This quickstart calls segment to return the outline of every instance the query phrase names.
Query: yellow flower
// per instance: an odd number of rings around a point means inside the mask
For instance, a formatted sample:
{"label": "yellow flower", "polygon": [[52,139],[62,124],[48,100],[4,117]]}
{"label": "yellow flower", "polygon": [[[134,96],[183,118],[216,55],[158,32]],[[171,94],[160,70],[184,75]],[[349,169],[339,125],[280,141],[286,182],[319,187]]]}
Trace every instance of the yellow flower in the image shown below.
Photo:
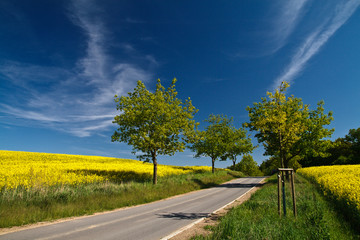
{"label": "yellow flower", "polygon": [[[26,152],[4,151],[0,150],[0,189],[14,189],[18,187],[28,188],[38,188],[65,184],[74,185],[108,181],[124,181],[135,180],[141,181],[152,178],[153,166],[151,163],[144,163],[140,161],[134,160],[92,156],[71,155],[61,154],[34,153]],[[201,171],[211,171],[211,167],[182,167],[158,165],[158,177],[182,174]]]}
{"label": "yellow flower", "polygon": [[349,205],[353,205],[358,210],[360,215],[360,165],[337,165],[333,166],[312,167],[300,169],[299,172],[303,175],[313,180],[319,184],[321,188],[325,195],[329,195],[339,200],[343,200]]}

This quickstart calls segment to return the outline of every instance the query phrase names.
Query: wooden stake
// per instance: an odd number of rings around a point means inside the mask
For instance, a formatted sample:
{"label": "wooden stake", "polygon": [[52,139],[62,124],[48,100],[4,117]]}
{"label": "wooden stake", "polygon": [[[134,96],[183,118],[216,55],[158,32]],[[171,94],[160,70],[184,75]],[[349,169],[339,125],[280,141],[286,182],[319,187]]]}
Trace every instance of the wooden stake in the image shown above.
{"label": "wooden stake", "polygon": [[280,192],[281,179],[280,170],[278,173],[278,211],[280,218],[281,216],[281,190]]}
{"label": "wooden stake", "polygon": [[[286,208],[285,183],[285,178],[289,173],[290,175],[290,181],[292,193],[293,208],[293,212],[295,217],[297,216],[296,201],[295,193],[294,174],[294,170],[291,168],[278,168],[278,176],[277,174],[278,180],[278,211],[280,218],[281,216],[281,190],[282,190],[283,204],[283,208],[284,216],[286,216]],[[281,187],[282,189],[280,189],[280,185]]]}
{"label": "wooden stake", "polygon": [[286,215],[286,201],[285,186],[285,175],[286,175],[284,171],[282,173],[282,188],[283,204],[283,211],[285,217]]}
{"label": "wooden stake", "polygon": [[297,215],[296,203],[295,192],[294,176],[294,171],[291,171],[291,187],[292,191],[293,207],[293,211],[295,218]]}

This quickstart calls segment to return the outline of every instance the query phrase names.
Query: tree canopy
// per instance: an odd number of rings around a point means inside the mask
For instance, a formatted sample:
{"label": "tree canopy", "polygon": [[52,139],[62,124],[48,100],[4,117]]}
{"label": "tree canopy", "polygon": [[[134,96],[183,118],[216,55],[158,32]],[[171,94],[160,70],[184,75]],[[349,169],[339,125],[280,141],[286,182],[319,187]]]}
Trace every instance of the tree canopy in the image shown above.
{"label": "tree canopy", "polygon": [[358,129],[350,129],[348,134],[345,137],[345,142],[346,142],[351,146],[350,149],[351,149],[350,151],[349,158],[352,158],[352,163],[356,163],[359,164],[360,162],[360,128],[356,128]]}
{"label": "tree canopy", "polygon": [[196,152],[195,157],[205,156],[211,158],[212,162],[212,171],[215,172],[215,160],[223,160],[230,159],[233,161],[233,165],[235,165],[237,156],[243,154],[252,152],[255,147],[252,144],[251,140],[247,134],[245,129],[241,128],[238,129],[233,126],[233,118],[228,118],[227,116],[219,115],[215,115],[211,114],[205,121],[209,124],[204,131],[197,131],[197,139],[195,139],[189,148]]}
{"label": "tree canopy", "polygon": [[144,84],[138,80],[137,85],[133,92],[128,93],[128,96],[114,97],[117,104],[117,109],[120,113],[115,116],[113,123],[116,123],[119,127],[112,136],[112,141],[126,142],[133,147],[133,153],[142,152],[143,154],[137,157],[146,161],[152,161],[154,166],[153,183],[157,184],[157,155],[172,155],[179,151],[183,151],[186,146],[185,139],[195,134],[195,130],[198,124],[193,120],[194,114],[198,111],[192,104],[190,97],[184,102],[177,98],[177,93],[175,87],[176,79],[174,78],[170,86],[166,89],[162,86],[160,80],[158,79],[155,92],[153,93],[147,90]]}
{"label": "tree canopy", "polygon": [[228,120],[227,116],[215,115],[211,114],[208,119],[204,121],[209,123],[209,124],[204,131],[197,131],[197,139],[191,143],[190,149],[196,152],[195,157],[205,156],[211,158],[212,162],[212,171],[214,174],[215,168],[215,161],[219,159],[224,159],[226,155],[228,147],[228,143],[231,130],[231,126],[232,118]]}
{"label": "tree canopy", "polygon": [[328,154],[324,156],[315,156],[317,157],[310,156],[305,158],[301,160],[301,164],[306,167],[310,166],[331,165],[356,164],[360,164],[360,128],[355,129],[350,129],[348,133],[345,137],[341,138],[337,138],[331,145],[327,152]]}
{"label": "tree canopy", "polygon": [[249,176],[261,176],[262,174],[256,162],[251,155],[247,154],[245,154],[239,163],[229,168],[232,170],[239,171]]}
{"label": "tree canopy", "polygon": [[295,158],[299,159],[308,156],[326,155],[326,150],[330,145],[330,140],[325,140],[325,138],[330,137],[334,130],[323,127],[330,124],[333,119],[332,112],[324,115],[323,101],[319,102],[315,110],[309,110],[309,105],[303,104],[302,99],[292,96],[286,97],[285,93],[290,84],[284,81],[274,93],[268,92],[266,97],[261,99],[261,102],[255,103],[253,107],[246,107],[249,114],[250,121],[244,125],[252,131],[256,131],[256,136],[259,142],[264,144],[265,151],[265,155],[275,156],[279,157],[281,163],[279,167],[290,167],[289,165]]}
{"label": "tree canopy", "polygon": [[244,154],[252,153],[252,152],[256,147],[257,146],[253,146],[251,139],[247,134],[246,130],[243,128],[239,128],[237,129],[230,125],[230,129],[228,135],[226,151],[225,156],[222,157],[232,160],[234,168],[237,160],[237,156]]}

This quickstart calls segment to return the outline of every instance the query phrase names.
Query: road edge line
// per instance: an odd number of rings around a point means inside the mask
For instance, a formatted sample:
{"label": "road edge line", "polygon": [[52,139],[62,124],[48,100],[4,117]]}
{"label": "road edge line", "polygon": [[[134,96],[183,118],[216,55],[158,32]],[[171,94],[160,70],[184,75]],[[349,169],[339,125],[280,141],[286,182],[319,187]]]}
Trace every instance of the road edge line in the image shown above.
{"label": "road edge line", "polygon": [[173,237],[190,228],[198,223],[202,221],[206,218],[219,211],[225,208],[236,201],[241,198],[250,191],[259,185],[261,181],[258,183],[250,189],[244,193],[234,200],[227,204],[223,206],[209,214],[205,217],[203,217],[194,222],[187,225],[164,237],[159,240],[168,240]]}
{"label": "road edge line", "polygon": [[[154,203],[164,201],[175,198],[190,194],[195,192],[206,191],[212,188],[214,187],[209,187],[210,188],[206,188],[195,190],[193,191],[180,194],[171,196],[166,198],[157,200],[152,202],[144,203],[136,205],[130,206],[126,206],[118,208],[111,210],[102,211],[84,215],[78,216],[73,216],[56,219],[47,221],[42,221],[34,223],[30,223],[25,225],[8,227],[4,228],[0,228],[0,236],[12,233],[46,226],[53,225],[66,222],[80,219],[85,218],[87,218],[99,215],[107,214],[132,208],[140,207],[140,206]],[[229,183],[240,178],[235,178],[223,183],[216,185],[215,187],[225,184]]]}

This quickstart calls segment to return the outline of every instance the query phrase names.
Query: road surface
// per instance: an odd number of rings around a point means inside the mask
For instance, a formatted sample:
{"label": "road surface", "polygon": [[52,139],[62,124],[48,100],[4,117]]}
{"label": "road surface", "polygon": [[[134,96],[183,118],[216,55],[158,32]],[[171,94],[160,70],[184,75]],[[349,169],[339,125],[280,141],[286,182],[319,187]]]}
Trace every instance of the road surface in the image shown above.
{"label": "road surface", "polygon": [[213,188],[201,190],[148,204],[117,210],[111,212],[89,216],[76,218],[72,220],[60,222],[0,235],[0,240],[27,240],[31,239],[46,240],[84,240],[95,239],[108,240],[112,239],[121,240],[149,240],[166,238],[176,231],[206,216],[231,202],[247,192],[263,179],[259,177],[237,179]]}

